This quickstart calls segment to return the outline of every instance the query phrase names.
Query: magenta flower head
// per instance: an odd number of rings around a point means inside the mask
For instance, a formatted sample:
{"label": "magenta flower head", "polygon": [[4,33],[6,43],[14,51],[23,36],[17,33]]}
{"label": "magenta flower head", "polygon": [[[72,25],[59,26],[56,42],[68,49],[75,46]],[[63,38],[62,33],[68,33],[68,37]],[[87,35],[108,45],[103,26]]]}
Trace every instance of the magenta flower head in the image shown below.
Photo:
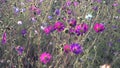
{"label": "magenta flower head", "polygon": [[79,2],[78,1],[74,1],[73,4],[75,7],[79,5]]}
{"label": "magenta flower head", "polygon": [[78,36],[81,35],[82,35],[88,31],[88,24],[84,23],[82,23],[78,25],[75,27],[75,32]]}
{"label": "magenta flower head", "polygon": [[48,26],[44,28],[44,32],[47,34],[49,34],[55,30],[53,26],[51,25]]}
{"label": "magenta flower head", "polygon": [[7,36],[5,31],[2,36],[2,44],[6,44],[7,42]]}
{"label": "magenta flower head", "polygon": [[71,43],[71,51],[76,54],[80,54],[83,53],[83,47],[77,43],[73,43],[72,45]]}
{"label": "magenta flower head", "polygon": [[30,5],[32,6],[29,8],[29,10],[34,11],[38,8],[34,5]]}
{"label": "magenta flower head", "polygon": [[24,51],[24,47],[20,46],[16,46],[18,47],[15,47],[16,52],[17,50],[18,55],[22,55],[23,51]]}
{"label": "magenta flower head", "polygon": [[49,61],[50,63],[51,58],[52,58],[51,54],[50,54],[46,52],[45,52],[41,54],[39,58],[42,63],[47,64]]}
{"label": "magenta flower head", "polygon": [[75,27],[77,22],[75,19],[71,19],[69,22],[69,25],[73,27]]}
{"label": "magenta flower head", "polygon": [[38,7],[35,11],[35,12],[38,16],[41,12],[41,11]]}
{"label": "magenta flower head", "polygon": [[69,6],[70,6],[72,2],[69,0],[67,0],[66,4],[64,5]]}
{"label": "magenta flower head", "polygon": [[100,23],[96,23],[95,22],[94,27],[95,32],[99,33],[97,32],[102,32],[105,28],[104,24]]}
{"label": "magenta flower head", "polygon": [[59,32],[63,30],[64,30],[65,26],[62,22],[58,21],[56,22],[55,22],[54,26],[55,30],[59,31]]}
{"label": "magenta flower head", "polygon": [[65,45],[64,45],[63,49],[64,47],[64,52],[67,53],[69,53],[71,51],[70,47],[71,46],[67,44]]}

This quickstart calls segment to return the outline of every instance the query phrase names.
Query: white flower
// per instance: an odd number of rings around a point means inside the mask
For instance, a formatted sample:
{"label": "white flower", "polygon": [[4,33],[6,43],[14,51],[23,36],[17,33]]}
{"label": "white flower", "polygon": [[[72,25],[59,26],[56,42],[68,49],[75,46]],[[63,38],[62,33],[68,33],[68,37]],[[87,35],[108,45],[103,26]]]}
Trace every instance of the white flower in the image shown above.
{"label": "white flower", "polygon": [[44,30],[46,28],[42,26],[41,25],[41,29]]}
{"label": "white flower", "polygon": [[22,24],[22,21],[18,21],[17,24],[20,25]]}
{"label": "white flower", "polygon": [[88,14],[84,17],[87,19],[91,19],[93,17],[92,14]]}
{"label": "white flower", "polygon": [[101,65],[100,68],[111,68],[111,66],[107,64],[103,64],[105,65]]}
{"label": "white flower", "polygon": [[36,30],[34,30],[35,34],[38,34],[38,31]]}

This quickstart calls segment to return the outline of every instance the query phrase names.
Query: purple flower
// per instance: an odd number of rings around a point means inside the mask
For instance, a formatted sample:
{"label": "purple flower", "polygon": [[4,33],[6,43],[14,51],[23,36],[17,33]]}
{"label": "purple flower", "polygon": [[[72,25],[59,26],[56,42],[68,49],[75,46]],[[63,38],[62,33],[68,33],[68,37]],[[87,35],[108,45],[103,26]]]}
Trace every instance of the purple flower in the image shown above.
{"label": "purple flower", "polygon": [[78,1],[74,1],[73,3],[75,7],[79,5],[79,2]]}
{"label": "purple flower", "polygon": [[72,10],[68,9],[70,10],[67,10],[67,14],[72,14]]}
{"label": "purple flower", "polygon": [[77,43],[73,43],[72,45],[71,43],[71,51],[76,54],[80,54],[83,53],[83,47]]}
{"label": "purple flower", "polygon": [[58,21],[56,22],[55,22],[54,26],[57,31],[61,31],[64,30],[65,26],[62,22]]}
{"label": "purple flower", "polygon": [[6,44],[7,42],[7,36],[5,31],[2,36],[2,44]]}
{"label": "purple flower", "polygon": [[41,12],[41,11],[38,7],[35,11],[38,16]]}
{"label": "purple flower", "polygon": [[75,33],[75,29],[73,28],[69,28],[69,34],[74,34]]}
{"label": "purple flower", "polygon": [[94,27],[95,32],[99,33],[97,32],[102,32],[105,28],[104,24],[100,23],[96,23],[95,22]]}
{"label": "purple flower", "polygon": [[27,33],[27,30],[25,29],[24,28],[21,32],[21,33],[24,37]]}
{"label": "purple flower", "polygon": [[78,36],[81,35],[82,35],[88,31],[88,25],[86,23],[82,23],[78,25],[75,27],[75,32]]}
{"label": "purple flower", "polygon": [[21,10],[17,7],[13,7],[15,13],[21,12],[19,11]]}
{"label": "purple flower", "polygon": [[15,47],[15,48],[19,55],[23,55],[22,54],[24,50],[24,47],[20,46],[19,46]]}
{"label": "purple flower", "polygon": [[48,16],[48,19],[52,19],[53,17],[52,16]]}
{"label": "purple flower", "polygon": [[60,10],[58,9],[56,9],[55,12],[56,15],[59,15],[60,14]]}
{"label": "purple flower", "polygon": [[120,15],[120,9],[119,9],[117,11]]}
{"label": "purple flower", "polygon": [[42,63],[47,64],[49,61],[50,63],[51,58],[52,58],[51,54],[50,54],[46,52],[45,52],[41,54],[39,58]]}
{"label": "purple flower", "polygon": [[68,6],[70,6],[72,2],[69,0],[68,0],[65,5]]}
{"label": "purple flower", "polygon": [[49,34],[55,30],[53,26],[51,25],[48,26],[44,28],[44,32],[47,34]]}
{"label": "purple flower", "polygon": [[95,5],[92,9],[96,11],[98,10],[98,7],[96,6]]}
{"label": "purple flower", "polygon": [[75,27],[77,22],[75,19],[71,19],[69,22],[70,26]]}

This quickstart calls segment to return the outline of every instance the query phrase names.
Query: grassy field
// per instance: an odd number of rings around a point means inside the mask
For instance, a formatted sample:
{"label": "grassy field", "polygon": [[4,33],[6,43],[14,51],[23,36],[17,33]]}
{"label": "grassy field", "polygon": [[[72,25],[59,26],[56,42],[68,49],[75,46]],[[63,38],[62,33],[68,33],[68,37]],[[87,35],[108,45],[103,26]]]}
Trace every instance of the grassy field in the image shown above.
{"label": "grassy field", "polygon": [[[108,68],[101,65],[105,65],[110,66],[109,68],[120,68],[120,0],[0,0],[0,54],[0,68]],[[100,23],[99,24],[95,26],[96,23]]]}

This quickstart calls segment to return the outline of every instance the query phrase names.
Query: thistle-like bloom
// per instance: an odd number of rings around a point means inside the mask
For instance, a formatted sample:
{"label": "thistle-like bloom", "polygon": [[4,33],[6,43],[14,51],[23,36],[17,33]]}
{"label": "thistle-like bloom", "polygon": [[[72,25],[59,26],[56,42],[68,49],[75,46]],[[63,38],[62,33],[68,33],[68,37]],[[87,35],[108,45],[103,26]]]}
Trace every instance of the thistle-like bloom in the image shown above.
{"label": "thistle-like bloom", "polygon": [[54,25],[55,29],[55,30],[60,31],[64,30],[65,26],[62,22],[58,21],[57,22],[56,21]]}
{"label": "thistle-like bloom", "polygon": [[7,36],[5,31],[2,36],[2,44],[6,44],[7,40]]}
{"label": "thistle-like bloom", "polygon": [[50,54],[46,52],[45,52],[41,54],[39,58],[42,63],[47,64],[49,61],[50,63],[51,58],[52,58],[51,54]]}
{"label": "thistle-like bloom", "polygon": [[71,51],[70,47],[71,46],[67,44],[65,45],[64,46],[64,51],[65,53],[69,53]]}
{"label": "thistle-like bloom", "polygon": [[100,23],[96,23],[95,22],[94,27],[95,32],[99,33],[97,32],[102,32],[105,28],[104,24]]}
{"label": "thistle-like bloom", "polygon": [[75,27],[75,32],[78,36],[81,35],[82,35],[88,31],[88,24],[84,23],[82,23],[78,25]]}
{"label": "thistle-like bloom", "polygon": [[55,30],[53,26],[51,25],[48,26],[44,28],[44,32],[47,34],[49,34]]}
{"label": "thistle-like bloom", "polygon": [[24,47],[20,46],[16,46],[18,47],[15,47],[16,52],[17,50],[18,55],[22,55],[23,51],[24,51]]}
{"label": "thistle-like bloom", "polygon": [[73,27],[75,27],[77,22],[75,19],[71,19],[69,22],[69,25]]}
{"label": "thistle-like bloom", "polygon": [[71,43],[71,51],[76,54],[80,54],[83,53],[83,47],[77,43],[73,43],[72,45]]}

